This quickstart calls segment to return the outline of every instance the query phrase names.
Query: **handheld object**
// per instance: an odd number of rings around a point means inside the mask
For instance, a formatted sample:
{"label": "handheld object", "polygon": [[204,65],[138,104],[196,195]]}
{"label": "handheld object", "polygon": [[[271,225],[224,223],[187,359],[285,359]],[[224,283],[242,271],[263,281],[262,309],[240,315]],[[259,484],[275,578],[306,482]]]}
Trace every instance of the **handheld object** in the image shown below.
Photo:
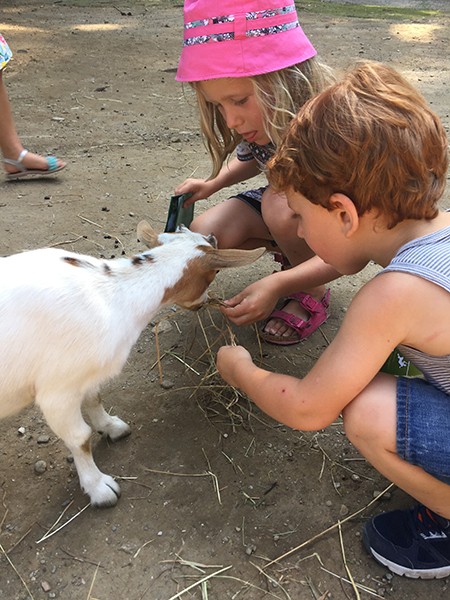
{"label": "handheld object", "polygon": [[178,225],[184,225],[188,228],[193,219],[194,208],[194,204],[191,204],[188,208],[183,207],[184,202],[191,197],[192,193],[184,193],[186,194],[175,195],[171,197],[169,207],[166,225],[164,231],[165,232],[174,232]]}

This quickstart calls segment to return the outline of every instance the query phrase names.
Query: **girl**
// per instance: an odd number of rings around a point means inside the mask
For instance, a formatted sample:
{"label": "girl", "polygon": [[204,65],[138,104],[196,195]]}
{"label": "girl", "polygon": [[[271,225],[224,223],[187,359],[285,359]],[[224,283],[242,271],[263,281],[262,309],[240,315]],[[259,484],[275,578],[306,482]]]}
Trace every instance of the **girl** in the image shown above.
{"label": "girl", "polygon": [[[315,50],[301,29],[293,1],[289,0],[227,0],[219,5],[206,0],[186,0],[184,7],[184,43],[176,80],[190,83],[197,94],[202,134],[212,158],[213,168],[209,179],[187,179],[175,190],[177,194],[192,193],[185,206],[206,198],[225,187],[250,179],[265,170],[266,163],[274,152],[286,127],[301,105],[327,85],[332,80],[331,71],[317,60]],[[222,248],[253,248],[265,245],[268,249],[281,251],[280,259],[284,268],[299,265],[314,255],[304,241],[297,238],[295,215],[288,207],[285,195],[274,193],[269,185],[240,193],[206,211],[192,222],[191,229],[206,234],[214,232]],[[281,285],[270,289],[270,299],[260,317],[270,316],[261,333],[263,339],[272,343],[285,345],[297,343],[312,334],[328,317],[329,294],[322,285],[289,295],[282,309],[271,312],[278,299],[277,290],[282,289]],[[271,279],[265,278],[261,284],[270,288]],[[228,160],[235,150],[237,157]]]}
{"label": "girl", "polygon": [[4,37],[0,33],[0,148],[3,158],[4,167],[7,174],[6,177],[9,180],[15,180],[30,176],[47,176],[55,173],[63,169],[67,165],[53,156],[46,157],[28,152],[23,146],[16,131],[6,88],[3,81],[3,70],[13,55]]}

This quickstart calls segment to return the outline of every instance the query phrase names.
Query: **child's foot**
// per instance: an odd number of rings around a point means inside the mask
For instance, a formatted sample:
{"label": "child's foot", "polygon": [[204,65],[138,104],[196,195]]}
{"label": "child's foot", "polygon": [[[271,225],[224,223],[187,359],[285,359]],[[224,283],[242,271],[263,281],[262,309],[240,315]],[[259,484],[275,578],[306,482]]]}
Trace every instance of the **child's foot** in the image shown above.
{"label": "child's foot", "polygon": [[18,179],[30,176],[48,176],[58,172],[64,168],[67,164],[53,156],[49,156],[45,157],[37,154],[32,153],[26,150],[22,150],[17,159],[5,157],[3,160],[5,170],[7,174],[7,179],[12,180]]}
{"label": "child's foot", "polygon": [[281,310],[274,310],[267,321],[260,334],[265,341],[278,345],[292,345],[298,343],[308,337],[324,323],[328,317],[328,308],[329,304],[330,290],[327,290],[324,296],[320,299],[315,299],[311,295],[300,292],[289,297]]}
{"label": "child's foot", "polygon": [[364,545],[369,553],[379,562],[398,575],[403,575],[413,578],[429,579],[446,577],[450,575],[450,522],[422,505],[418,505],[416,508],[408,510],[397,510],[381,514],[371,519],[365,526],[363,534]]}

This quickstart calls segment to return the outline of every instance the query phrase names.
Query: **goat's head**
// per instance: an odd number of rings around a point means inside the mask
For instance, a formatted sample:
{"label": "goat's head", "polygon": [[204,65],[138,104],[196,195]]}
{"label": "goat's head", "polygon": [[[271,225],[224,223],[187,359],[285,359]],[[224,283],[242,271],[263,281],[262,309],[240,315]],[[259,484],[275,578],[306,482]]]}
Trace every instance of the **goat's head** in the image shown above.
{"label": "goat's head", "polygon": [[186,247],[186,256],[189,257],[189,249],[194,249],[195,253],[187,260],[185,268],[181,277],[173,287],[166,291],[163,303],[171,302],[189,310],[198,310],[207,300],[207,289],[214,279],[219,270],[227,268],[243,266],[250,264],[262,256],[266,248],[260,248],[253,250],[227,249],[217,249],[217,241],[213,235],[205,236],[191,231],[185,227],[181,227],[174,233],[164,233],[158,235],[146,221],[141,221],[137,227],[138,238],[151,248],[162,245],[174,243],[174,252],[183,252]]}

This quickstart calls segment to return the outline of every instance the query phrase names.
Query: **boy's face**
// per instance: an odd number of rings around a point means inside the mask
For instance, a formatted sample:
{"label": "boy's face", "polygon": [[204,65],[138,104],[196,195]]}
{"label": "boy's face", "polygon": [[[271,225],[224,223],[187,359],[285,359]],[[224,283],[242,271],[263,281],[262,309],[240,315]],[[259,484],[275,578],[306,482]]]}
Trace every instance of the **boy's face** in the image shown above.
{"label": "boy's face", "polygon": [[297,235],[305,240],[310,248],[326,263],[331,265],[342,274],[355,274],[364,268],[369,260],[365,255],[362,247],[353,235],[348,236],[348,215],[343,206],[338,205],[330,210],[320,205],[313,204],[301,194],[289,189],[286,193],[288,204],[297,217]]}
{"label": "boy's face", "polygon": [[247,141],[262,145],[268,144],[270,140],[264,130],[264,123],[260,108],[256,100],[253,84],[250,78],[245,77],[241,78],[225,78],[202,81],[197,85],[207,102],[216,106],[225,120],[228,127],[238,133]]}

